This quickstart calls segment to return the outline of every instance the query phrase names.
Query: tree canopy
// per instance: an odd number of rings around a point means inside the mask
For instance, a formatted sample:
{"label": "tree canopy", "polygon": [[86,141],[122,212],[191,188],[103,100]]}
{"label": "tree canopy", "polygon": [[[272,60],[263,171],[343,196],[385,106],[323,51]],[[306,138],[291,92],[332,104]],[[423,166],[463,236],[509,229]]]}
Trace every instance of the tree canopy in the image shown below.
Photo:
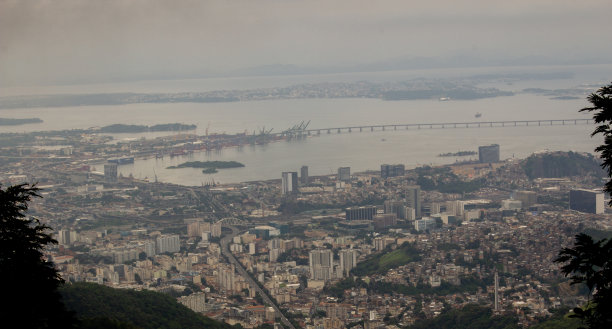
{"label": "tree canopy", "polygon": [[[604,137],[604,143],[595,149],[596,152],[600,152],[600,156],[604,162],[600,165],[607,171],[608,176],[612,177],[612,84],[601,88],[596,92],[588,96],[587,99],[593,106],[582,108],[580,112],[593,112],[593,118],[596,124],[598,125],[591,135],[592,136],[600,134]],[[612,193],[612,178],[605,184],[604,190],[608,193]],[[612,199],[609,204],[612,206]]]}
{"label": "tree canopy", "polygon": [[58,243],[47,232],[51,228],[42,224],[36,218],[27,218],[28,203],[35,197],[39,197],[37,187],[25,184],[10,186],[4,190],[0,184],[0,280],[3,284],[3,296],[6,302],[0,309],[0,318],[6,323],[16,323],[25,328],[70,328],[74,323],[71,313],[65,310],[58,288],[63,282],[52,262],[45,259],[43,252],[46,245]]}
{"label": "tree canopy", "polygon": [[[612,328],[612,239],[603,239],[596,241],[589,235],[582,233],[577,235],[573,248],[563,248],[555,262],[566,264],[561,269],[564,274],[572,279],[572,284],[584,283],[593,295],[593,299],[588,304],[581,308],[575,308],[573,317],[581,318],[590,328]],[[587,98],[592,105],[579,111],[594,112],[593,118],[597,126],[592,135],[602,134],[604,138],[604,143],[595,149],[603,160],[602,166],[607,172],[609,179],[604,189],[607,193],[612,193],[612,84],[601,88]],[[612,206],[612,201],[608,204]]]}

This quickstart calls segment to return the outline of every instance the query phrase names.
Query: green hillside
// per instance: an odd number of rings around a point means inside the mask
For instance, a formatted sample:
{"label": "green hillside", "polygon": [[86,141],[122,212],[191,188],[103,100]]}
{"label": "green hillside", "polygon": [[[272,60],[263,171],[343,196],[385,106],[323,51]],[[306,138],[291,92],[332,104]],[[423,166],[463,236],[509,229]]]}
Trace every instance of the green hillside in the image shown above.
{"label": "green hillside", "polygon": [[143,329],[182,328],[237,328],[227,324],[216,321],[198,314],[180,304],[170,296],[156,292],[116,289],[92,283],[65,284],[60,291],[67,309],[73,311],[86,328],[139,328]]}
{"label": "green hillside", "polygon": [[530,179],[539,178],[556,178],[574,176],[583,176],[592,175],[596,177],[601,177],[605,176],[605,172],[600,166],[600,161],[590,154],[586,155],[573,152],[556,152],[552,153],[535,154],[522,161],[521,164],[525,173]]}
{"label": "green hillside", "polygon": [[461,309],[448,311],[435,318],[419,321],[408,328],[413,329],[429,329],[433,328],[442,329],[478,329],[482,328],[491,329],[517,329],[521,327],[517,324],[518,320],[512,316],[492,316],[491,308],[475,305],[467,305]]}
{"label": "green hillside", "polygon": [[356,267],[351,271],[354,275],[359,276],[369,275],[377,273],[381,274],[385,273],[390,269],[404,265],[410,262],[419,261],[421,258],[419,250],[408,243],[405,243],[397,249],[389,252],[385,252],[374,254],[372,255],[362,262],[358,263]]}

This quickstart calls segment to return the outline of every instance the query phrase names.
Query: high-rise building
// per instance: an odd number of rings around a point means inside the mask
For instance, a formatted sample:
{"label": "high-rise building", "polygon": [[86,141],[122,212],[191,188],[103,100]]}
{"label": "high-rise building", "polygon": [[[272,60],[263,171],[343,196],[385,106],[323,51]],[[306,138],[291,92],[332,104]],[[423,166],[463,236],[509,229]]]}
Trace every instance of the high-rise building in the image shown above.
{"label": "high-rise building", "polygon": [[222,233],[222,222],[220,221],[217,222],[211,225],[211,236],[214,237],[220,237]]}
{"label": "high-rise building", "polygon": [[203,226],[201,221],[197,220],[187,225],[187,235],[190,237],[200,237],[203,231]]}
{"label": "high-rise building", "polygon": [[522,202],[522,208],[527,209],[537,203],[537,196],[536,192],[532,191],[515,191],[514,194],[514,199],[519,200]]}
{"label": "high-rise building", "polygon": [[387,200],[385,201],[384,202],[384,213],[387,214],[394,214],[400,219],[406,219],[406,212],[405,208],[406,208],[404,201]]}
{"label": "high-rise building", "polygon": [[350,167],[339,167],[338,170],[337,178],[339,181],[348,182],[350,181]]}
{"label": "high-rise building", "polygon": [[390,177],[403,176],[405,175],[405,166],[402,164],[388,165],[390,164],[384,164],[382,165],[381,166],[381,178],[386,178]]}
{"label": "high-rise building", "polygon": [[424,231],[430,229],[432,229],[436,227],[436,223],[435,219],[431,218],[423,218],[425,219],[415,220],[414,222],[414,226],[415,230],[420,231]]}
{"label": "high-rise building", "polygon": [[180,242],[179,235],[162,235],[157,238],[156,242],[157,252],[160,253],[170,252],[171,253],[180,252]]}
{"label": "high-rise building", "polygon": [[361,206],[359,207],[350,207],[345,209],[345,219],[348,220],[373,220],[373,219],[377,212],[376,206]]}
{"label": "high-rise building", "polygon": [[408,187],[407,186],[406,194],[407,192],[406,199],[406,205],[411,208],[415,209],[415,215],[417,219],[422,217],[421,208],[421,199],[420,186],[416,185]]}
{"label": "high-rise building", "polygon": [[60,245],[68,245],[71,243],[70,236],[70,231],[66,230],[59,230],[58,232],[58,236],[57,240]]}
{"label": "high-rise building", "polygon": [[308,166],[302,166],[300,172],[300,182],[302,185],[306,185],[309,184],[309,179]]}
{"label": "high-rise building", "polygon": [[298,177],[297,172],[283,172],[282,175],[282,193],[283,195],[294,194],[298,192]]}
{"label": "high-rise building", "polygon": [[107,163],[109,164],[104,164],[104,177],[105,181],[109,182],[113,182],[117,181],[117,177],[118,173],[117,168],[117,164],[115,163]]}
{"label": "high-rise building", "polygon": [[491,144],[493,145],[485,146],[480,146],[479,149],[479,162],[482,163],[495,163],[500,161],[500,148],[498,144]]}
{"label": "high-rise building", "polygon": [[600,214],[604,214],[604,195],[602,191],[598,191],[582,189],[570,190],[569,202],[571,210],[574,210],[587,213]]}
{"label": "high-rise building", "polygon": [[345,250],[340,250],[339,254],[340,262],[340,271],[342,272],[342,276],[344,277],[349,276],[351,269],[355,267],[357,263],[357,251],[353,249],[349,249]]}
{"label": "high-rise building", "polygon": [[459,217],[463,217],[464,213],[464,207],[465,203],[463,201],[457,200],[453,200],[455,201],[447,201],[445,202],[446,208],[446,213],[450,214],[451,215]]}
{"label": "high-rise building", "polygon": [[220,289],[225,291],[232,292],[235,290],[236,286],[235,269],[234,265],[219,264],[218,271],[217,279],[218,283]]}
{"label": "high-rise building", "polygon": [[388,227],[393,226],[397,224],[397,218],[396,214],[392,213],[390,214],[379,214],[374,216],[374,227],[377,229],[382,229]]}
{"label": "high-rise building", "polygon": [[311,250],[309,254],[309,263],[310,273],[311,279],[316,280],[322,280],[326,281],[333,278],[333,255],[332,250],[326,249],[319,249],[317,250]]}

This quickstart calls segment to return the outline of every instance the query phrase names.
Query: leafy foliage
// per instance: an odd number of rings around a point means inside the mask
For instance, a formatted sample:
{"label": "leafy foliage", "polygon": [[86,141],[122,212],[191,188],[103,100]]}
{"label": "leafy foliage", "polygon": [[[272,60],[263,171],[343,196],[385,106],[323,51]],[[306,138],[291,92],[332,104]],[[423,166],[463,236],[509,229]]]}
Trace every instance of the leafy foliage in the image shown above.
{"label": "leafy foliage", "polygon": [[152,291],[140,291],[115,289],[91,283],[75,283],[64,287],[60,290],[67,308],[75,312],[82,323],[105,321],[109,319],[127,328],[131,325],[138,328],[232,328],[232,326],[218,322],[200,315],[180,304],[170,296]]}
{"label": "leafy foliage", "polygon": [[581,324],[580,320],[575,318],[571,318],[572,313],[568,313],[569,308],[561,308],[556,310],[554,314],[550,317],[545,319],[539,323],[530,327],[532,329],[576,329],[580,328]]}
{"label": "leafy foliage", "polygon": [[492,316],[491,309],[486,307],[482,307],[477,305],[467,305],[461,309],[448,311],[433,319],[422,320],[409,327],[411,329],[428,329],[432,328],[443,329],[478,329],[482,328],[493,329],[516,329],[521,328],[517,325],[518,319],[512,316]]}
{"label": "leafy foliage", "polygon": [[72,314],[66,311],[57,289],[63,282],[52,262],[45,260],[43,252],[46,245],[58,243],[46,232],[51,228],[42,224],[37,219],[25,218],[29,203],[33,197],[39,197],[37,187],[25,184],[10,186],[5,189],[0,188],[0,282],[4,283],[2,294],[6,302],[0,310],[0,316],[4,323],[19,323],[22,328],[52,328],[56,327],[71,328],[74,322]]}
{"label": "leafy foliage", "polygon": [[572,284],[584,283],[588,287],[590,292],[594,292],[592,303],[587,304],[586,308],[574,308],[575,317],[581,318],[588,324],[590,328],[597,328],[612,327],[612,240],[603,239],[595,242],[589,235],[582,233],[576,236],[574,248],[565,248],[561,250],[558,257],[555,262],[562,263],[566,263],[561,269],[564,274],[572,279]]}
{"label": "leafy foliage", "polygon": [[[594,112],[593,117],[594,121],[598,125],[591,135],[592,137],[600,133],[604,138],[604,144],[597,147],[594,151],[602,153],[599,155],[603,160],[602,167],[607,171],[608,177],[612,177],[612,84],[601,88],[595,93],[590,94],[587,99],[592,105],[591,107],[587,107],[580,110],[582,112]],[[605,192],[612,193],[612,180],[609,180],[605,186]],[[612,199],[609,204],[612,205]]]}

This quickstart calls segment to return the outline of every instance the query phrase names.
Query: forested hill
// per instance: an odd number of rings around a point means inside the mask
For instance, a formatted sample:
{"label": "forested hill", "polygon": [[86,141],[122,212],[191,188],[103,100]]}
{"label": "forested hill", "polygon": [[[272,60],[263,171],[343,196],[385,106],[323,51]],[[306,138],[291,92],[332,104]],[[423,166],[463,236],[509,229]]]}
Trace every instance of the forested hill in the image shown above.
{"label": "forested hill", "polygon": [[77,318],[83,322],[82,328],[139,328],[143,329],[178,328],[237,328],[227,324],[216,321],[198,314],[180,304],[173,298],[167,295],[151,291],[139,291],[123,289],[116,289],[92,283],[65,284],[60,291],[67,309],[76,313]]}
{"label": "forested hill", "polygon": [[444,313],[435,318],[426,320],[419,321],[408,328],[413,329],[428,329],[432,328],[445,329],[512,329],[519,329],[517,317],[511,316],[493,316],[490,308],[477,305],[468,305],[460,309],[452,310]]}
{"label": "forested hill", "polygon": [[546,153],[534,154],[521,162],[524,172],[530,179],[539,178],[554,178],[576,176],[583,176],[592,175],[598,177],[603,177],[606,175],[604,171],[600,166],[600,161],[591,154],[584,154],[572,152],[552,152]]}

